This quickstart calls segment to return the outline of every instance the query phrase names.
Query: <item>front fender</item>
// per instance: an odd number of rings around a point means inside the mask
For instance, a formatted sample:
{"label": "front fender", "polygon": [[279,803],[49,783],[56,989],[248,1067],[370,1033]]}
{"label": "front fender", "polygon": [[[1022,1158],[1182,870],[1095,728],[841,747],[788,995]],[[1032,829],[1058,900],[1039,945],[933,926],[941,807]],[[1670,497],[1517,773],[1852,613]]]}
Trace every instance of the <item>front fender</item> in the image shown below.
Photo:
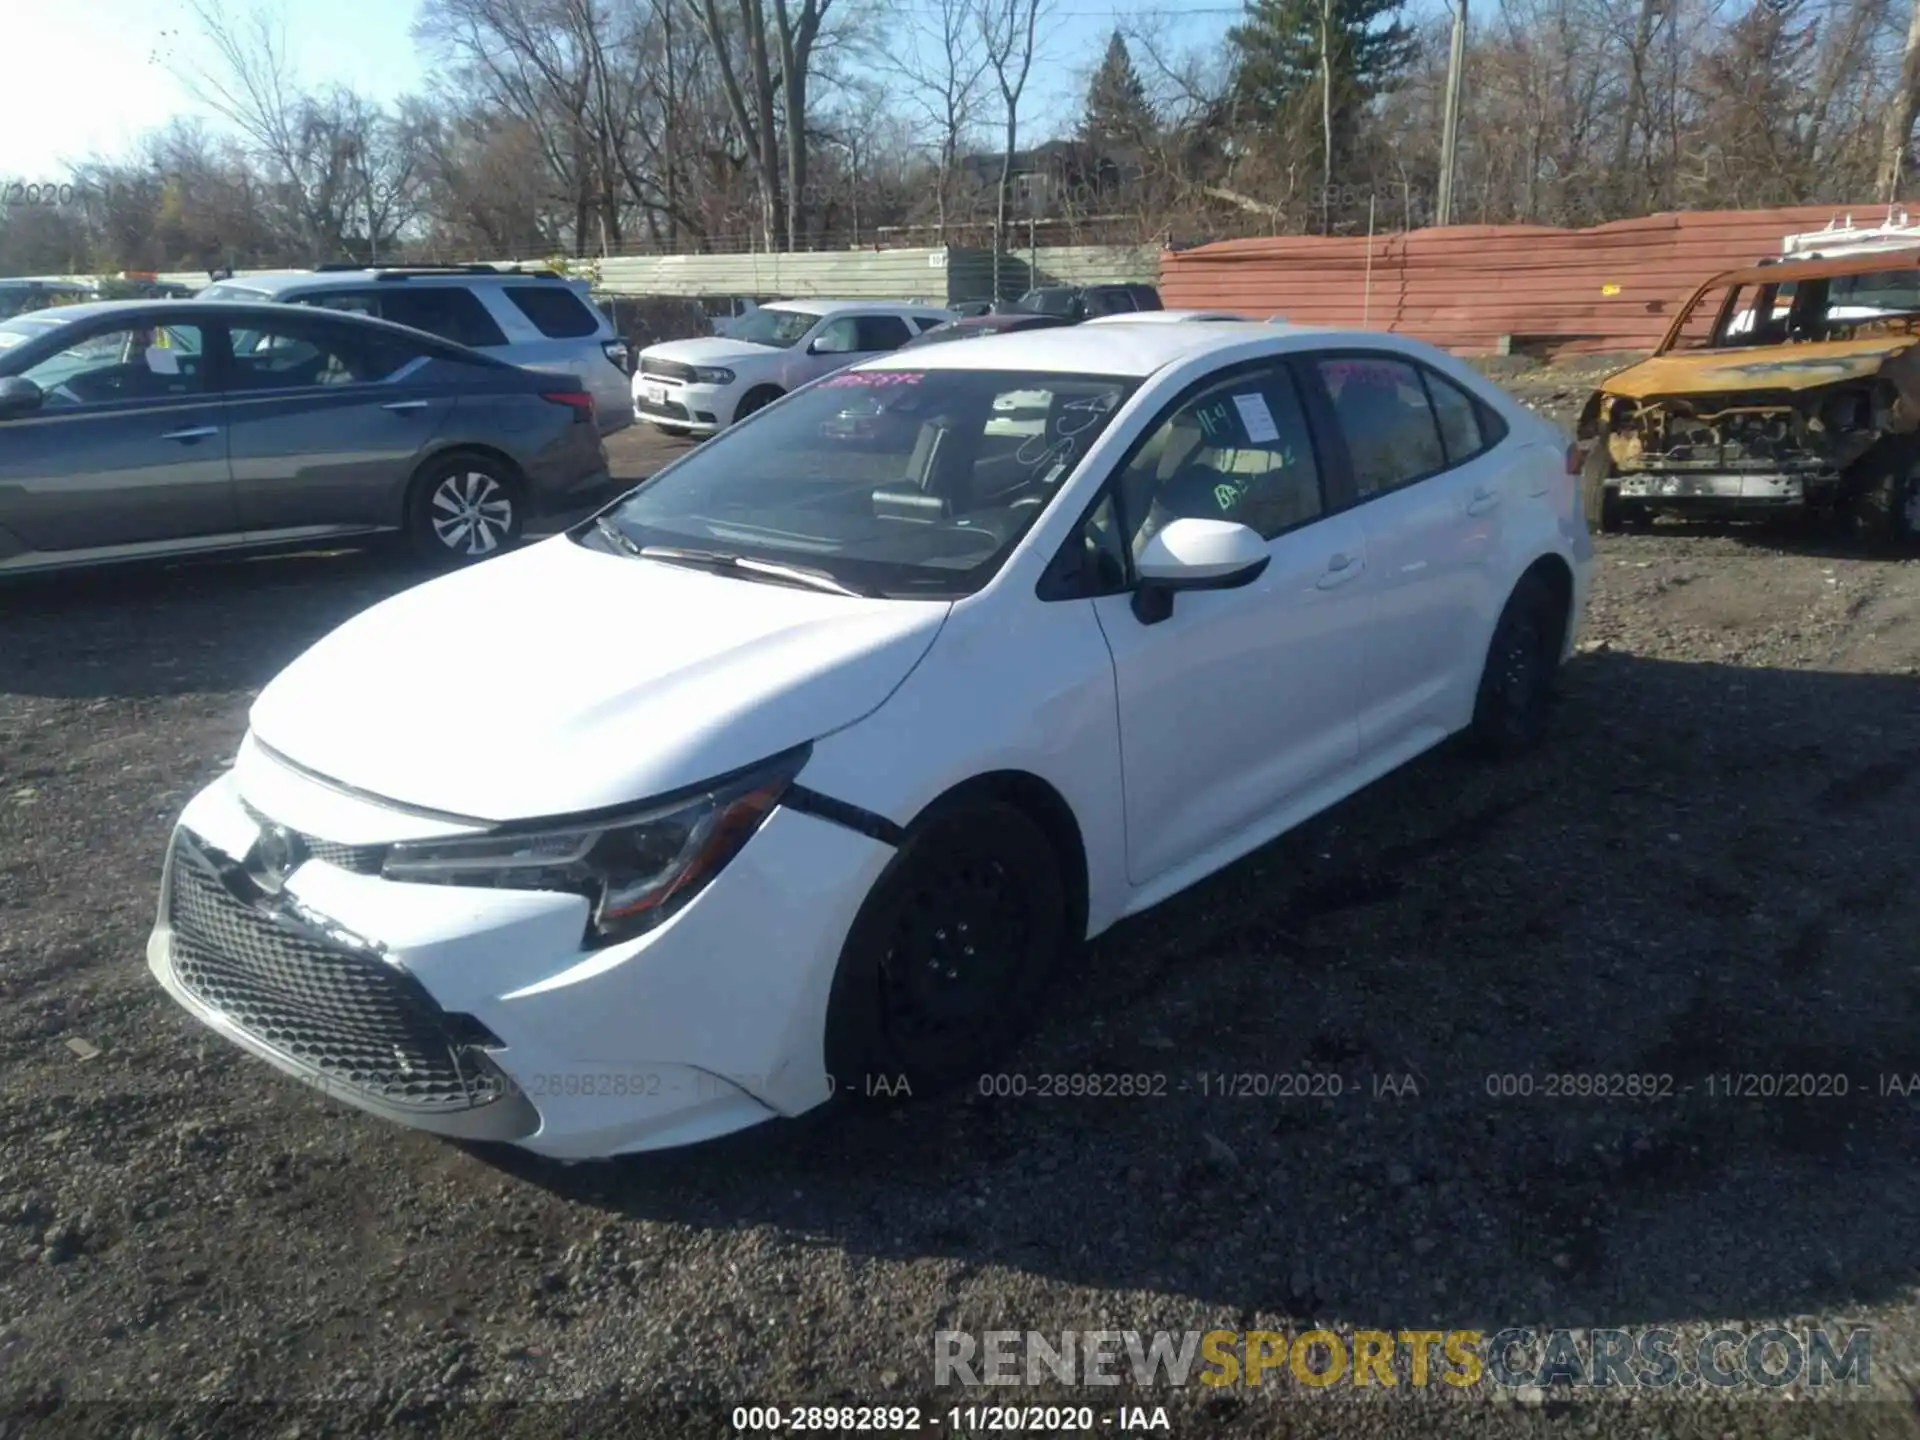
{"label": "front fender", "polygon": [[1597,439],[1599,434],[1600,417],[1607,398],[1603,390],[1596,389],[1590,396],[1577,421],[1575,431],[1575,440],[1585,442]]}

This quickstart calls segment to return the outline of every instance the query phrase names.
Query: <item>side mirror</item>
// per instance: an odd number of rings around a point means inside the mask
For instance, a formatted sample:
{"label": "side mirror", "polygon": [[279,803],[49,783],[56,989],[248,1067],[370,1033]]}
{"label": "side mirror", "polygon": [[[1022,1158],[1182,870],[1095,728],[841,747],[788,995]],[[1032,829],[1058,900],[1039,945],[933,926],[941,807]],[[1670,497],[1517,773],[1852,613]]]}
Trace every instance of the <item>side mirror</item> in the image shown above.
{"label": "side mirror", "polygon": [[1184,518],[1172,521],[1150,539],[1136,560],[1137,583],[1131,607],[1142,624],[1154,624],[1171,617],[1173,595],[1179,591],[1232,589],[1250,584],[1264,572],[1271,559],[1266,542],[1252,528],[1232,521]]}
{"label": "side mirror", "polygon": [[811,342],[808,348],[808,353],[818,356],[830,356],[851,353],[851,351],[843,348],[834,343],[826,337],[820,337]]}
{"label": "side mirror", "polygon": [[23,377],[8,377],[0,380],[0,419],[8,419],[33,413],[41,408],[44,398],[42,390],[36,383]]}

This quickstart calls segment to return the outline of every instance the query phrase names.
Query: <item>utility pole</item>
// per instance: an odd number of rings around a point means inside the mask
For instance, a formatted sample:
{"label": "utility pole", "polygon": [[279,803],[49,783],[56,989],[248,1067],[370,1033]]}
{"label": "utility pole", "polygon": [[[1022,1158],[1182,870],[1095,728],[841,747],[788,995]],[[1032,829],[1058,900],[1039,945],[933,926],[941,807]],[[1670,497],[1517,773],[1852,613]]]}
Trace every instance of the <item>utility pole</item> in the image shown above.
{"label": "utility pole", "polygon": [[1320,47],[1323,135],[1322,233],[1330,235],[1330,199],[1333,188],[1333,160],[1331,44],[1332,0],[1322,0],[1320,18]]}
{"label": "utility pole", "polygon": [[1451,0],[1453,19],[1443,125],[1442,148],[1435,222],[1439,227],[1452,223],[1452,212],[1460,101],[1463,76],[1465,44],[1468,16],[1468,0]]}

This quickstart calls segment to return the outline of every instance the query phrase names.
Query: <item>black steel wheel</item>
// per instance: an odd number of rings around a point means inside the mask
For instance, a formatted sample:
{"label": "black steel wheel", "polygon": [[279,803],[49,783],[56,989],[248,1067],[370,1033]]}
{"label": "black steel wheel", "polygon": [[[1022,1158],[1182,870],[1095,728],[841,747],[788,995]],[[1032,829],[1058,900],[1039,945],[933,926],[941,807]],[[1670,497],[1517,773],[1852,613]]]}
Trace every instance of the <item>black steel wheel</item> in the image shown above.
{"label": "black steel wheel", "polygon": [[1544,735],[1550,712],[1564,632],[1565,614],[1553,589],[1540,575],[1530,573],[1516,586],[1495,628],[1478,689],[1470,733],[1481,751],[1495,758],[1507,758],[1532,749]]}
{"label": "black steel wheel", "polygon": [[1046,833],[1024,810],[998,799],[978,799],[943,807],[914,828],[863,906],[843,951],[828,1012],[827,1059],[838,1093],[853,1098],[913,1098],[979,1075],[1023,1030],[1068,939],[1066,894],[1059,859]]}

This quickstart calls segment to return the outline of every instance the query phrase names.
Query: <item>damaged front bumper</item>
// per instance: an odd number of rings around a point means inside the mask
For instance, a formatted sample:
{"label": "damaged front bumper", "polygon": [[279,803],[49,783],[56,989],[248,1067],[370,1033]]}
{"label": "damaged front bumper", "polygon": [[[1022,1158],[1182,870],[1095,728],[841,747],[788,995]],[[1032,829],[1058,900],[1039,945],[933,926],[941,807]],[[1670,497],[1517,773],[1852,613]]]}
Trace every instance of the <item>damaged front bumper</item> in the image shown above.
{"label": "damaged front bumper", "polygon": [[1841,478],[1837,471],[1784,471],[1744,470],[1732,472],[1681,469],[1618,473],[1615,483],[1620,498],[1699,513],[1767,512],[1830,503],[1838,494]]}

